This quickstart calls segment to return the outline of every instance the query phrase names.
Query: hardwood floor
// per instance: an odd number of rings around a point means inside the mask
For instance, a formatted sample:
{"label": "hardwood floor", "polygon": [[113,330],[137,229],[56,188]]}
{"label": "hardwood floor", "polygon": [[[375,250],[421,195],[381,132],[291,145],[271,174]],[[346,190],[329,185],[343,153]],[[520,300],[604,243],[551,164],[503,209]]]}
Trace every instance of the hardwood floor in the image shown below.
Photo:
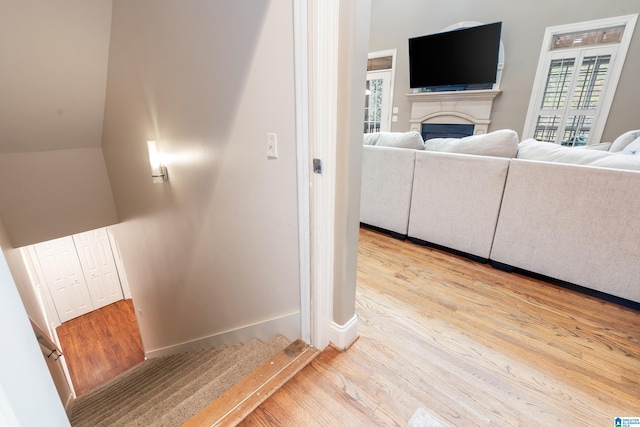
{"label": "hardwood floor", "polygon": [[242,426],[343,426],[388,425],[405,426],[416,409],[423,407],[445,426],[613,426],[616,416],[640,416],[640,312],[525,276],[503,272],[449,253],[397,240],[363,228],[360,233],[356,311],[360,337],[348,351],[340,353],[330,347],[244,420]]}
{"label": "hardwood floor", "polygon": [[122,300],[64,323],[56,329],[77,397],[84,394],[144,360],[144,352],[131,300]]}

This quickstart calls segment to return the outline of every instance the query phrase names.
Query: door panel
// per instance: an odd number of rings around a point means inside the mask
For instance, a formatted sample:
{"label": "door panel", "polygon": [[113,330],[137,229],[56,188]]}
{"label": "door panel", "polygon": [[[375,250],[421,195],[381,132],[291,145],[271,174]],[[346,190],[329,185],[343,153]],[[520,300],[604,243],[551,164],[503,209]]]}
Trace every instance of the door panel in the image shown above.
{"label": "door panel", "polygon": [[34,245],[35,250],[44,275],[61,322],[69,320],[92,311],[94,308],[74,245],[72,237],[66,237]]}
{"label": "door panel", "polygon": [[89,292],[92,298],[94,305],[94,310],[123,299],[123,294],[108,236],[105,228],[82,233],[73,236],[79,259],[83,269]]}

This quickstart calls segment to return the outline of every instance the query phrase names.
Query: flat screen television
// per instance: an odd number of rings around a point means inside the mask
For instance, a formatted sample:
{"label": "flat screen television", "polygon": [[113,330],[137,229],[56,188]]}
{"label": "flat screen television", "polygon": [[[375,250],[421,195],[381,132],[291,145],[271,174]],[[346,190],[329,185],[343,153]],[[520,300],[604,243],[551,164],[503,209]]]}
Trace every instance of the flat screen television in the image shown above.
{"label": "flat screen television", "polygon": [[459,90],[479,88],[491,88],[496,81],[502,22],[498,22],[489,24],[458,29],[409,39],[410,88],[429,88],[433,90]]}

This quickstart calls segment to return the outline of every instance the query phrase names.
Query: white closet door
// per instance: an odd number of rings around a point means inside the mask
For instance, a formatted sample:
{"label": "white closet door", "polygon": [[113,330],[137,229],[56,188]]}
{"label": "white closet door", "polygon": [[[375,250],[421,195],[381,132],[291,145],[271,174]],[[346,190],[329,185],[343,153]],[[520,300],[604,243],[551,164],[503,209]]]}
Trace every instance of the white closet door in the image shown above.
{"label": "white closet door", "polygon": [[124,298],[114,258],[107,233],[105,229],[99,229],[73,235],[73,240],[75,244],[80,262],[84,273],[90,295],[94,304],[94,309],[100,308]]}
{"label": "white closet door", "polygon": [[92,311],[94,308],[72,238],[70,236],[34,245],[36,253],[61,322],[64,322]]}

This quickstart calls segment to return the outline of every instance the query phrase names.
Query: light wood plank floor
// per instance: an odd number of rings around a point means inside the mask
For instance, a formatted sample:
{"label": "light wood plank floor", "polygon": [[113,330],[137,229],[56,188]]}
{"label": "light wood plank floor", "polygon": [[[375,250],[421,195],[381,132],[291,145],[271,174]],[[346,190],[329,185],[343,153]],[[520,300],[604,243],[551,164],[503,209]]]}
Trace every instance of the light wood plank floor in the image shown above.
{"label": "light wood plank floor", "polygon": [[423,407],[445,426],[613,426],[615,416],[640,416],[640,312],[514,273],[506,273],[449,253],[396,240],[364,228],[360,233],[357,297],[360,339],[345,353],[329,348],[244,420],[243,426],[349,426],[388,425],[405,426],[418,407]]}
{"label": "light wood plank floor", "polygon": [[144,352],[132,301],[128,300],[121,300],[114,303],[71,320],[60,325],[56,330],[75,390],[77,396],[84,394],[144,360]]}

